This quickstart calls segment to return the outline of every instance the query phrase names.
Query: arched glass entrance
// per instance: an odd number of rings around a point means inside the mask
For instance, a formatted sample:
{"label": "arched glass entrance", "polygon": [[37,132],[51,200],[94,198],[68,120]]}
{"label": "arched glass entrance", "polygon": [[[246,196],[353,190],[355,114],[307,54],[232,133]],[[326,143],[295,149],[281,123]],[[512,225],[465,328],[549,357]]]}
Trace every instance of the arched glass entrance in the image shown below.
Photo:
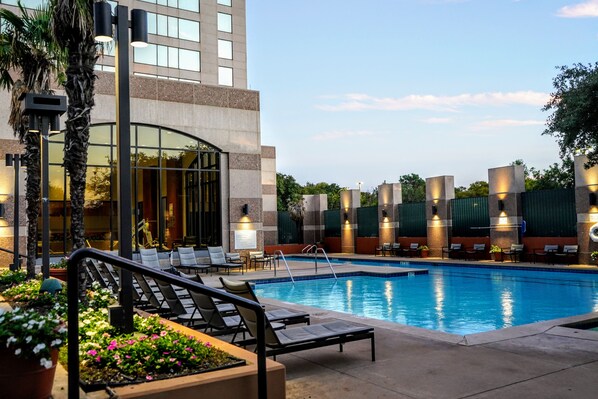
{"label": "arched glass entrance", "polygon": [[[135,229],[131,232],[135,249],[142,247],[155,247],[161,250],[169,250],[179,245],[192,245],[199,247],[221,244],[220,173],[220,150],[196,138],[170,129],[140,124],[131,124],[132,202],[135,208],[131,210]],[[118,249],[117,213],[116,128],[115,124],[99,124],[90,128],[84,220],[87,242],[92,247],[105,250]],[[55,253],[69,253],[72,247],[70,232],[70,190],[68,177],[63,166],[64,132],[50,137],[50,212],[51,250]]]}

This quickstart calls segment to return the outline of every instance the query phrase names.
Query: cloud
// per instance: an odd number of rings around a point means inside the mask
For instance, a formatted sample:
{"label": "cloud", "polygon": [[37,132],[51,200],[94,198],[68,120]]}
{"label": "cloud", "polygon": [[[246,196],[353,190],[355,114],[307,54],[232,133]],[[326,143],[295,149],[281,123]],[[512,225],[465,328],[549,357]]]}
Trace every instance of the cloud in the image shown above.
{"label": "cloud", "polygon": [[497,120],[489,120],[477,123],[472,127],[475,129],[489,129],[505,127],[516,127],[533,126],[544,125],[546,121],[540,120],[524,120],[502,119]]}
{"label": "cloud", "polygon": [[565,6],[558,10],[557,16],[565,18],[573,18],[594,17],[598,17],[598,0],[587,0],[581,3],[569,6]]}
{"label": "cloud", "polygon": [[376,110],[399,111],[422,109],[431,110],[457,112],[460,108],[467,106],[494,106],[515,105],[543,106],[549,100],[549,94],[531,91],[506,92],[499,92],[472,94],[468,93],[452,96],[418,95],[411,95],[399,98],[382,98],[360,93],[345,94],[339,104],[325,105],[315,105],[319,109],[325,111],[355,111]]}
{"label": "cloud", "polygon": [[375,133],[370,131],[363,131],[329,131],[320,133],[312,136],[311,139],[315,141],[325,141],[343,139],[357,137],[375,136]]}

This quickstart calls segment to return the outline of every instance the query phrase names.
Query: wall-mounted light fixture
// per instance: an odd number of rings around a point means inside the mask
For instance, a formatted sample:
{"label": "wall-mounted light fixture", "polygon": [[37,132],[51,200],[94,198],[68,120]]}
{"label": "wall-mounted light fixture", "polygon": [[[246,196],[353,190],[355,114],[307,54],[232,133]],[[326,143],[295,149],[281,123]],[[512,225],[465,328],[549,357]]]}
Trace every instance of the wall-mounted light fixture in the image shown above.
{"label": "wall-mounted light fixture", "polygon": [[5,204],[1,203],[0,204],[0,218],[2,218],[2,220],[5,216]]}
{"label": "wall-mounted light fixture", "polygon": [[388,216],[388,214],[386,210],[384,208],[382,211],[382,218],[386,219]]}
{"label": "wall-mounted light fixture", "polygon": [[499,199],[498,202],[498,208],[499,212],[500,212],[504,211],[505,207],[504,201]]}
{"label": "wall-mounted light fixture", "polygon": [[598,200],[596,192],[590,192],[589,195],[589,206],[597,206],[598,204]]}
{"label": "wall-mounted light fixture", "polygon": [[243,215],[247,216],[249,213],[249,206],[248,204],[244,204],[242,207],[242,211]]}
{"label": "wall-mounted light fixture", "polygon": [[437,205],[432,205],[432,215],[434,216],[438,215],[438,209]]}
{"label": "wall-mounted light fixture", "polygon": [[343,216],[345,223],[348,223],[349,220],[349,216],[347,212],[346,211],[343,215]]}

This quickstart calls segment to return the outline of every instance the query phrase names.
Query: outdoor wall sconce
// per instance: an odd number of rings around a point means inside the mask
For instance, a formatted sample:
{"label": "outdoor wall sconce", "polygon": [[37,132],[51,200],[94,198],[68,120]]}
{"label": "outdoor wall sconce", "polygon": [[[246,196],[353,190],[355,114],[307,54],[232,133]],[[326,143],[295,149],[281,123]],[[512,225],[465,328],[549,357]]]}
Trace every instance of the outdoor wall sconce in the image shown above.
{"label": "outdoor wall sconce", "polygon": [[590,192],[589,195],[589,206],[597,206],[598,202],[597,194],[594,192]]}
{"label": "outdoor wall sconce", "polygon": [[249,213],[249,206],[248,204],[244,204],[242,207],[242,211],[243,215],[247,216]]}
{"label": "outdoor wall sconce", "polygon": [[498,200],[498,208],[499,212],[500,212],[504,211],[505,207],[504,201],[502,200]]}
{"label": "outdoor wall sconce", "polygon": [[388,216],[388,214],[386,210],[384,208],[382,211],[382,218],[386,219]]}
{"label": "outdoor wall sconce", "polygon": [[3,219],[5,216],[5,204],[1,203],[0,204],[0,219]]}
{"label": "outdoor wall sconce", "polygon": [[349,216],[347,212],[346,211],[343,215],[345,223],[348,223],[349,219]]}
{"label": "outdoor wall sconce", "polygon": [[438,209],[437,205],[432,205],[432,215],[434,216],[438,215]]}

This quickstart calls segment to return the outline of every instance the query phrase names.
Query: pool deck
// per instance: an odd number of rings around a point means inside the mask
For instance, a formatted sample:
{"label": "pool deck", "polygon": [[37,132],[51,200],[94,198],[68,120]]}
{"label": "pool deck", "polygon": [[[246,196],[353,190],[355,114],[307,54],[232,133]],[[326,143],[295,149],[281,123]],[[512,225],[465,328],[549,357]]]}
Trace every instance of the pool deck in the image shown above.
{"label": "pool deck", "polygon": [[[448,398],[598,398],[598,332],[558,327],[565,323],[596,317],[597,313],[516,327],[490,332],[461,336],[432,331],[330,311],[263,299],[264,304],[307,310],[312,316],[313,323],[334,319],[350,320],[374,326],[376,337],[376,361],[371,363],[369,341],[346,343],[344,352],[339,352],[336,346],[327,347],[278,356],[277,360],[285,365],[287,370],[287,399],[310,398],[316,399],[333,398],[416,398],[421,399]],[[267,269],[240,274],[215,274],[204,279],[210,284],[216,285],[218,276],[238,280],[272,279],[273,271]],[[300,262],[288,262],[294,276],[314,275],[314,265]],[[358,269],[385,273],[397,268],[359,266],[333,265],[337,273]],[[564,267],[540,264],[480,262],[485,265],[554,268]],[[373,256],[361,255],[349,256],[342,254],[345,259],[374,260]],[[319,264],[318,275],[331,273],[326,264]],[[283,266],[276,271],[279,278],[288,276]],[[569,266],[564,268],[579,268],[596,271],[596,267]],[[438,262],[442,259],[429,258],[412,261]],[[387,256],[386,260],[412,260]],[[443,263],[463,263],[444,259]]]}

